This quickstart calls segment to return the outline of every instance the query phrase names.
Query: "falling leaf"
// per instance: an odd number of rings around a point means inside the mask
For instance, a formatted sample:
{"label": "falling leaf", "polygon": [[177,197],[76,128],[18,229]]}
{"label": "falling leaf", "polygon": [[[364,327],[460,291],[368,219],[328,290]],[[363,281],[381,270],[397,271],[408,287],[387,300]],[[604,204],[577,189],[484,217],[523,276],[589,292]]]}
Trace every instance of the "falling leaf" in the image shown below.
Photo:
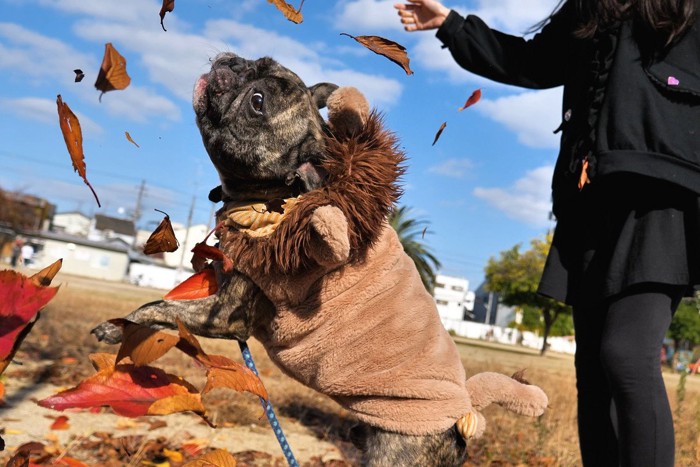
{"label": "falling leaf", "polygon": [[140,147],[132,138],[128,131],[125,131],[125,136],[127,140],[133,144],[138,148],[140,148]]}
{"label": "falling leaf", "polygon": [[205,394],[215,388],[227,388],[239,391],[246,391],[268,400],[269,396],[260,378],[252,371],[245,366],[220,355],[209,355],[205,353],[196,338],[191,334],[180,320],[176,319],[181,340],[178,344],[178,348],[202,364],[207,368],[207,382],[201,393]]}
{"label": "falling leaf", "polygon": [[443,122],[437,132],[434,138],[434,140],[432,144],[433,146],[435,145],[446,126],[447,125],[446,122]]}
{"label": "falling leaf", "polygon": [[144,247],[144,253],[148,255],[164,252],[173,252],[177,250],[179,243],[176,238],[168,215],[164,212],[157,209],[155,210],[165,215],[165,216],[159,225],[149,237]]}
{"label": "falling leaf", "polygon": [[582,190],[586,185],[590,183],[590,178],[589,180],[588,174],[589,160],[587,155],[583,160],[582,165],[581,171],[578,183],[579,190]]}
{"label": "falling leaf", "polygon": [[109,91],[125,89],[130,83],[131,79],[128,75],[126,69],[126,59],[113,47],[111,43],[106,43],[103,59],[97,79],[94,86],[101,92],[100,97],[100,101],[103,94]]}
{"label": "falling leaf", "polygon": [[168,31],[165,28],[163,23],[166,13],[171,12],[174,10],[175,2],[175,0],[163,0],[161,9],[159,13],[161,26],[164,31]]}
{"label": "falling leaf", "polygon": [[427,231],[427,227],[425,227],[422,232],[422,237],[420,238],[424,239]]}
{"label": "falling leaf", "polygon": [[64,410],[70,408],[85,408],[101,406],[110,406],[115,413],[122,416],[133,417],[148,415],[161,415],[179,412],[192,411],[203,417],[205,412],[200,395],[193,386],[181,378],[167,373],[160,369],[147,366],[137,367],[131,364],[113,365],[117,356],[109,354],[94,354],[89,356],[98,372],[80,382],[76,387],[55,394],[37,402],[40,406],[57,410]]}
{"label": "falling leaf", "polygon": [[459,108],[458,111],[461,111],[467,108],[476,103],[480,100],[481,96],[481,89],[476,89],[470,96],[462,107]]}
{"label": "falling leaf", "polygon": [[230,272],[233,268],[233,263],[230,258],[225,255],[219,248],[207,244],[203,242],[197,243],[192,250],[193,254],[192,260],[192,264],[195,270],[200,271],[203,269],[206,264],[206,260],[209,259],[223,262],[223,272]]}
{"label": "falling leaf", "polygon": [[164,297],[165,300],[192,300],[207,297],[216,293],[218,289],[215,272],[212,268],[208,268],[194,274],[167,293]]}
{"label": "falling leaf", "polygon": [[85,75],[81,69],[77,69],[73,70],[76,76],[75,77],[75,82],[81,82]]}
{"label": "falling leaf", "polygon": [[60,259],[38,272],[31,276],[30,278],[35,285],[40,286],[46,287],[50,285],[53,279],[59,271],[62,265],[62,259]]}
{"label": "falling leaf", "polygon": [[4,371],[31,328],[34,319],[38,312],[56,295],[58,287],[46,287],[36,284],[32,279],[12,270],[0,271],[0,374]]}
{"label": "falling leaf", "polygon": [[85,183],[91,190],[96,200],[99,208],[101,206],[97,194],[89,182],[86,177],[86,165],[84,161],[84,156],[82,144],[83,138],[80,124],[78,118],[72,111],[69,106],[62,101],[61,95],[57,95],[57,104],[59,120],[61,131],[69,153],[70,154],[74,170],[82,177]]}
{"label": "falling leaf", "polygon": [[407,75],[412,75],[413,73],[409,66],[409,60],[405,47],[395,42],[379,36],[355,36],[345,33],[340,34],[350,37],[370,50],[389,59],[403,68]]}
{"label": "falling leaf", "polygon": [[285,17],[290,21],[299,24],[303,21],[303,17],[301,13],[301,9],[303,5],[304,1],[302,0],[300,5],[298,9],[296,9],[292,6],[283,0],[268,0],[268,2],[273,4],[278,10],[282,12]]}
{"label": "falling leaf", "polygon": [[236,467],[236,460],[228,451],[221,449],[217,449],[185,464],[183,467],[204,467],[208,466],[227,467]]}
{"label": "falling leaf", "polygon": [[50,427],[51,430],[66,430],[71,426],[68,422],[68,417],[64,415],[57,417]]}
{"label": "falling leaf", "polygon": [[121,327],[123,331],[123,337],[121,345],[119,349],[116,361],[118,363],[122,361],[125,357],[129,357],[131,361],[134,365],[139,366],[148,365],[162,356],[178,343],[179,337],[153,329],[147,326],[129,321],[125,319],[114,319],[109,322]]}

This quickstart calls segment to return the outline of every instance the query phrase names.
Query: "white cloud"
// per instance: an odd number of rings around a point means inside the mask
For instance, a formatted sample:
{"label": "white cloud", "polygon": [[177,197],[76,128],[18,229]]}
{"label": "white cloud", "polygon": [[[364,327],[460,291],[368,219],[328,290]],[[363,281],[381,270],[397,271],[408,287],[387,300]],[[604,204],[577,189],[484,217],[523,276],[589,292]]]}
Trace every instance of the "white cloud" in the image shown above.
{"label": "white cloud", "polygon": [[560,135],[552,132],[560,125],[561,119],[560,114],[562,95],[562,88],[555,88],[549,90],[524,92],[519,94],[500,98],[493,100],[483,99],[473,108],[477,111],[502,124],[507,128],[517,134],[518,141],[527,146],[539,148],[554,148],[558,147]]}
{"label": "white cloud", "polygon": [[452,178],[456,178],[460,179],[466,177],[474,166],[471,160],[465,159],[451,158],[438,165],[433,166],[428,169],[428,172]]}
{"label": "white cloud", "polygon": [[[162,120],[179,121],[181,118],[180,108],[170,100],[154,93],[145,88],[132,85],[121,91],[112,91],[103,95],[101,99],[101,105],[105,106],[108,113],[112,115],[125,117],[132,121],[142,123],[146,122],[153,118]],[[120,95],[116,99],[116,93]]]}
{"label": "white cloud", "polygon": [[543,166],[527,172],[510,187],[504,188],[486,188],[478,187],[474,189],[474,195],[484,200],[497,210],[501,211],[508,217],[522,222],[532,227],[538,228],[550,226],[549,215],[551,207],[551,179],[553,171],[553,166]]}
{"label": "white cloud", "polygon": [[[4,99],[0,97],[0,108],[3,112],[14,114],[26,119],[54,125],[58,125],[58,119],[57,106],[56,102],[48,99],[29,97],[24,98]],[[72,109],[78,118],[84,137],[101,134],[103,133],[103,128],[92,120],[79,112]]]}
{"label": "white cloud", "polygon": [[386,29],[399,31],[403,29],[396,11],[392,6],[400,0],[354,0],[350,1],[340,2],[334,25],[336,29],[347,32],[356,31],[353,35],[371,34],[366,31],[386,30]]}

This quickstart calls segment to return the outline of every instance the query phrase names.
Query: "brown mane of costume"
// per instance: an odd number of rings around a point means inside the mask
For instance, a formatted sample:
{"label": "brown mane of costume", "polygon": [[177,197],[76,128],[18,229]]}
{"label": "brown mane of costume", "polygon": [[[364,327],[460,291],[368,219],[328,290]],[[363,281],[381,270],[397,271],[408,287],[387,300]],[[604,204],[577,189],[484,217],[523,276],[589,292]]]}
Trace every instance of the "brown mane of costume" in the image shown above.
{"label": "brown mane of costume", "polygon": [[[236,263],[245,263],[251,268],[265,273],[296,274],[313,266],[310,251],[313,246],[313,229],[307,228],[314,210],[319,207],[329,205],[339,208],[347,218],[350,244],[350,263],[360,261],[379,236],[383,222],[402,193],[398,183],[405,170],[401,164],[405,161],[405,154],[399,149],[396,136],[382,126],[382,117],[376,111],[371,113],[367,122],[361,130],[347,137],[326,135],[327,156],[320,166],[328,172],[328,181],[323,187],[302,195],[298,202],[285,216],[273,233],[264,237],[254,237],[224,228],[219,232],[222,250]],[[227,211],[226,205],[219,212],[219,217]]]}

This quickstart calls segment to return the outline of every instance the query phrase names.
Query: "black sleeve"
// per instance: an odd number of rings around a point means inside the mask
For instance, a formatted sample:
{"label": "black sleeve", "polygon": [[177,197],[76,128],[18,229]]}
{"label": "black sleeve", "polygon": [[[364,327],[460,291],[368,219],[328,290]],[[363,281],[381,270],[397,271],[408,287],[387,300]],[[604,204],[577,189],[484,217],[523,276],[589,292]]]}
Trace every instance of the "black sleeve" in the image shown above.
{"label": "black sleeve", "polygon": [[574,45],[573,31],[575,27],[575,16],[571,2],[567,2],[543,29],[530,39],[506,34],[490,28],[478,16],[470,15],[465,19],[452,10],[437,32],[437,37],[450,51],[457,63],[468,71],[498,82],[527,88],[542,89],[563,85],[570,60],[574,52]]}

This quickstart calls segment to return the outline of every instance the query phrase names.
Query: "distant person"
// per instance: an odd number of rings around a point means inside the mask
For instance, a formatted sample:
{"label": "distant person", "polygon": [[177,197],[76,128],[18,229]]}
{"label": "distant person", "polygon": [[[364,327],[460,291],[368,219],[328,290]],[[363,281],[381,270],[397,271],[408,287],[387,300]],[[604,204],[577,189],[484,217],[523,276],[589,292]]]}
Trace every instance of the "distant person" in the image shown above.
{"label": "distant person", "polygon": [[29,243],[25,243],[21,248],[21,260],[24,266],[30,266],[32,263],[34,253],[34,249]]}
{"label": "distant person", "polygon": [[[665,333],[681,299],[700,283],[700,30],[695,24],[699,0],[562,0],[530,40],[493,30],[476,16],[463,17],[433,0],[410,0],[395,6],[406,31],[437,29],[437,36],[463,68],[494,81],[536,90],[564,86],[560,128],[561,146],[552,181],[553,210],[558,222],[538,292],[573,305],[577,349],[575,362],[577,378],[579,436],[584,466],[674,466],[673,421],[660,369],[660,351]],[[617,433],[610,415],[612,400],[617,414]],[[527,9],[527,2],[511,3]]]}
{"label": "distant person", "polygon": [[22,252],[22,240],[16,240],[13,245],[11,253],[11,265],[13,268],[18,266],[21,262]]}

